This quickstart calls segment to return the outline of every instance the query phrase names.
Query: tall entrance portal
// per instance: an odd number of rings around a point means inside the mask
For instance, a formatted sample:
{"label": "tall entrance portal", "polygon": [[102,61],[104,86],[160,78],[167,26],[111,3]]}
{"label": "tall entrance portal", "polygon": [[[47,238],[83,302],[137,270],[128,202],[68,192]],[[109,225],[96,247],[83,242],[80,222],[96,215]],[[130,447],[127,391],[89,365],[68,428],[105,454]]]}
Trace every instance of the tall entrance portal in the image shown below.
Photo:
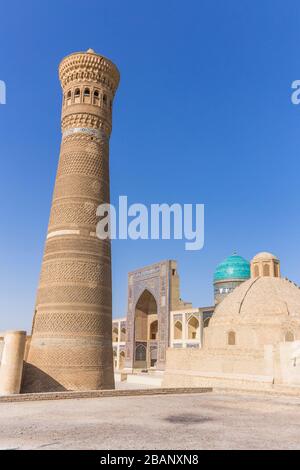
{"label": "tall entrance portal", "polygon": [[151,369],[164,370],[165,366],[166,350],[169,345],[169,333],[170,311],[192,306],[180,300],[179,289],[179,277],[177,271],[177,262],[172,260],[166,260],[129,273],[128,278],[128,303],[126,348],[125,369],[129,372],[133,370],[147,370]]}
{"label": "tall entrance portal", "polygon": [[158,321],[157,302],[152,294],[146,289],[139,298],[135,308],[135,329],[134,364],[134,368],[141,369],[155,368],[157,361]]}

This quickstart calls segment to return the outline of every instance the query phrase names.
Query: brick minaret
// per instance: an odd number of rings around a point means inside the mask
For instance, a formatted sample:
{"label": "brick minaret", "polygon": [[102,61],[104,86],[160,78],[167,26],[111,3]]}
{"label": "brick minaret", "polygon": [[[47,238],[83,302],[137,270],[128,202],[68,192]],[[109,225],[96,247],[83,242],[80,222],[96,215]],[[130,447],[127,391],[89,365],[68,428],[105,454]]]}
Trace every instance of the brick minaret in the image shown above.
{"label": "brick minaret", "polygon": [[109,187],[109,141],[112,125],[112,103],[119,81],[119,72],[113,63],[90,49],[86,52],[75,53],[64,58],[59,67],[59,75],[63,91],[62,122],[62,142],[38,291],[31,340],[24,374],[22,392],[61,390],[109,389],[114,387],[112,350],[111,271],[111,250],[110,241],[101,241],[95,236],[97,220],[96,209],[99,204],[110,200]]}

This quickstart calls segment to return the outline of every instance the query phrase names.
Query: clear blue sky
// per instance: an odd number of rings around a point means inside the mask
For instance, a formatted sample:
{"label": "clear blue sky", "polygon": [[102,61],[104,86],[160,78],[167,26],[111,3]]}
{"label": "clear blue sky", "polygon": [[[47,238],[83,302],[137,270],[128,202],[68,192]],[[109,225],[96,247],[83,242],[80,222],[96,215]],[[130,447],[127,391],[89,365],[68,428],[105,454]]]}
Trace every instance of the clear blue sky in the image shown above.
{"label": "clear blue sky", "polygon": [[204,203],[206,207],[206,238],[204,250],[197,252],[186,252],[182,241],[114,241],[113,246],[113,294],[114,316],[126,315],[127,272],[162,259],[178,259],[182,297],[197,306],[212,304],[212,278],[215,265],[234,251],[249,259],[258,251],[271,251],[280,257],[284,275],[300,284],[300,222],[299,174],[300,106],[291,105],[291,82],[300,78],[300,4],[298,0],[194,0],[178,1],[148,0],[32,1],[1,0],[0,50],[1,54],[0,79],[7,83],[7,106],[0,106],[1,203],[0,328],[30,328],[59,152],[61,95],[57,72],[58,63],[67,54],[90,47],[112,59],[121,71],[121,80],[114,107],[114,119],[111,143],[111,185],[113,203],[122,194],[128,195],[129,202],[158,203]]}

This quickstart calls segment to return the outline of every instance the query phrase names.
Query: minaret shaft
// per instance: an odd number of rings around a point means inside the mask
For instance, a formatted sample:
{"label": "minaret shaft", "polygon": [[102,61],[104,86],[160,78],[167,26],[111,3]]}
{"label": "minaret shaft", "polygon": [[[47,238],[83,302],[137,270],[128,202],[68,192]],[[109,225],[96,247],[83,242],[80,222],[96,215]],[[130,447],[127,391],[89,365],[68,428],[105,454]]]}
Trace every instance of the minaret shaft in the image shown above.
{"label": "minaret shaft", "polygon": [[109,141],[111,130],[112,101],[119,81],[119,73],[112,62],[90,50],[86,53],[77,53],[66,57],[60,65],[59,71],[63,92],[62,123],[62,142],[38,291],[31,339],[23,381],[23,391],[28,392],[63,390],[109,389],[114,387],[112,348],[111,246],[109,240],[100,240],[96,237],[97,211],[98,204],[110,202],[109,185]]}

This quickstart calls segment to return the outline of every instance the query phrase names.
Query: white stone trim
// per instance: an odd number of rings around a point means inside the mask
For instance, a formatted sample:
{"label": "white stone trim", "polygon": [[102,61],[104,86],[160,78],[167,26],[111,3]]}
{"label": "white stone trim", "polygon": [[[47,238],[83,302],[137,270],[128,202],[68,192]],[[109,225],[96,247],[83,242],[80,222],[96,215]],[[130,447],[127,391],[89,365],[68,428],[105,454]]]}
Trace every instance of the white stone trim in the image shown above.
{"label": "white stone trim", "polygon": [[65,229],[67,230],[60,230],[48,233],[47,238],[47,239],[52,238],[57,236],[68,235],[74,235],[74,234],[78,235],[80,234],[80,230],[69,230]]}
{"label": "white stone trim", "polygon": [[106,138],[106,136],[105,132],[101,129],[88,128],[84,128],[80,127],[81,128],[71,128],[64,131],[62,135],[64,137],[63,138],[73,134],[76,133],[80,133],[87,134],[93,136],[97,138]]}

